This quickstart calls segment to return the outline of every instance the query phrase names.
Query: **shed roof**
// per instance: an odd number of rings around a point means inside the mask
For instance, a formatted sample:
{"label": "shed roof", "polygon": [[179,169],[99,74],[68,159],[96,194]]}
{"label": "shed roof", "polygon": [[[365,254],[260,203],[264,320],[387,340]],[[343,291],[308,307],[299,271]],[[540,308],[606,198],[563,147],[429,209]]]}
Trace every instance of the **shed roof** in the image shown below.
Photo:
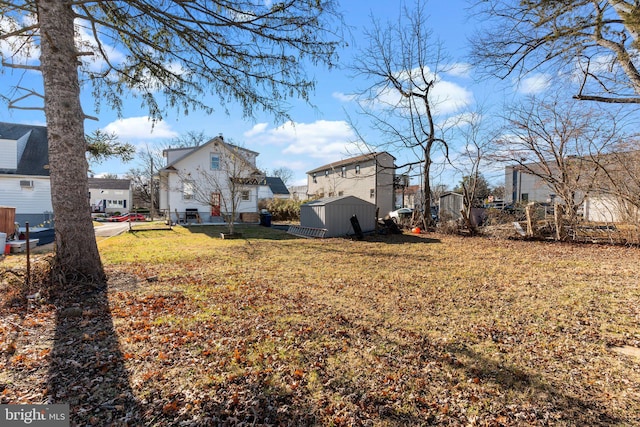
{"label": "shed roof", "polygon": [[346,195],[347,196],[328,197],[319,199],[305,203],[303,206],[324,206],[332,204],[343,204],[366,204],[373,205],[373,204],[364,200],[354,196]]}
{"label": "shed roof", "polygon": [[24,175],[49,176],[49,167],[47,129],[45,126],[28,125],[0,122],[0,139],[18,140],[26,136],[27,140],[24,150],[17,163],[17,169],[7,170],[0,170],[0,173],[4,173]]}

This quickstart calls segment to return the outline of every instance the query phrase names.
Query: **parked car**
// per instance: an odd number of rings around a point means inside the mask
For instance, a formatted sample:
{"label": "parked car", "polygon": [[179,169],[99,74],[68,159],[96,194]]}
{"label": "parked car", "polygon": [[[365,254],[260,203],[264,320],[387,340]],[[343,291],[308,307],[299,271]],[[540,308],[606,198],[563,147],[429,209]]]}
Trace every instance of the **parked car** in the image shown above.
{"label": "parked car", "polygon": [[110,222],[120,222],[141,221],[145,221],[146,219],[144,215],[137,213],[129,213],[124,215],[109,217],[107,220]]}
{"label": "parked car", "polygon": [[402,219],[409,218],[411,217],[413,213],[413,209],[411,208],[401,208],[396,210],[389,212],[389,216],[395,223],[399,223]]}

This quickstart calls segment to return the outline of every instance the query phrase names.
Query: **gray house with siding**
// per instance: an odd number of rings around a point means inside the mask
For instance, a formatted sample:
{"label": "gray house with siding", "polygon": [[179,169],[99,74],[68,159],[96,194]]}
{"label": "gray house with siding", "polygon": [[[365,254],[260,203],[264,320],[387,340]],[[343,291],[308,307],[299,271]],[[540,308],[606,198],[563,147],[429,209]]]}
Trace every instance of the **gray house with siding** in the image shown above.
{"label": "gray house with siding", "polygon": [[314,198],[352,196],[370,202],[379,208],[379,214],[381,218],[394,209],[395,201],[395,158],[387,152],[377,152],[365,154],[324,165],[307,172],[307,192],[308,198]]}

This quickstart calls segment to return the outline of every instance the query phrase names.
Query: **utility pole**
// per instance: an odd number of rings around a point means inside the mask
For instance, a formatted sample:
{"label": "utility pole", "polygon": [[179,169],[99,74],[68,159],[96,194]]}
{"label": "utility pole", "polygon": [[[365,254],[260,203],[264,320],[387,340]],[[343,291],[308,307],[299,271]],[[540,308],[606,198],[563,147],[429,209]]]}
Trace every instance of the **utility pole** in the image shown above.
{"label": "utility pole", "polygon": [[155,216],[155,212],[154,195],[155,191],[154,182],[154,168],[153,157],[149,152],[150,160],[150,197],[151,203],[150,212],[151,220],[153,220]]}

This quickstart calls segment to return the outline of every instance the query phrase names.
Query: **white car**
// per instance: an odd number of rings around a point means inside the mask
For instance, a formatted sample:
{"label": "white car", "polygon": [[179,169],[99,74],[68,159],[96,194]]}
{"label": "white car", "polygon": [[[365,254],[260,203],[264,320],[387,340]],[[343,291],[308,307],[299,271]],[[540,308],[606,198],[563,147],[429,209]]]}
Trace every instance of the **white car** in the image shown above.
{"label": "white car", "polygon": [[402,208],[389,212],[389,218],[391,218],[395,223],[399,223],[401,219],[407,218],[411,217],[413,213],[413,209],[411,208]]}

